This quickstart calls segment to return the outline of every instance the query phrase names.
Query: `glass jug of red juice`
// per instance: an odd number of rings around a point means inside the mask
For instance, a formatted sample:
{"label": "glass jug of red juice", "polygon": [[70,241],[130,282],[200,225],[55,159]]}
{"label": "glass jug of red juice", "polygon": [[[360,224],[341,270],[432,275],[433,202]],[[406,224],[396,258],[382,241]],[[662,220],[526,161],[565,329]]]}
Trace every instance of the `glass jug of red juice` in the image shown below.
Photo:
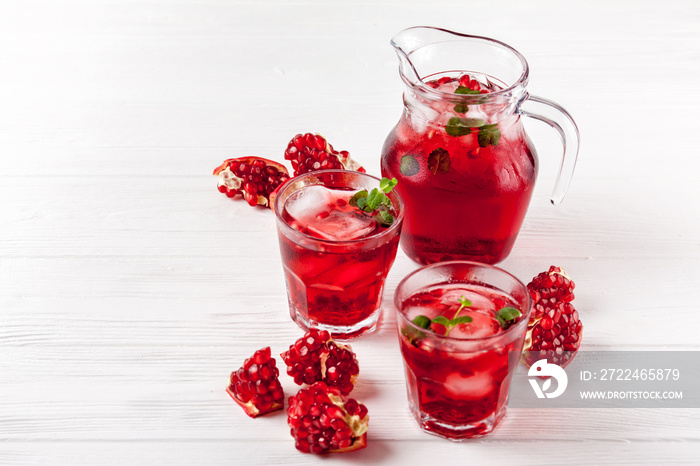
{"label": "glass jug of red juice", "polygon": [[500,41],[428,27],[412,27],[401,32],[391,40],[400,61],[399,73],[405,85],[403,114],[384,143],[381,162],[382,176],[399,180],[396,188],[405,202],[405,214],[401,242],[404,252],[416,262],[426,264],[448,260],[470,260],[493,264],[504,260],[511,251],[525,216],[537,177],[538,163],[535,149],[525,132],[521,117],[526,116],[545,122],[557,131],[563,141],[564,153],[551,200],[554,205],[560,203],[568,188],[578,156],[579,134],[575,123],[567,111],[552,101],[529,95],[526,90],[529,71],[527,61],[518,51]]}

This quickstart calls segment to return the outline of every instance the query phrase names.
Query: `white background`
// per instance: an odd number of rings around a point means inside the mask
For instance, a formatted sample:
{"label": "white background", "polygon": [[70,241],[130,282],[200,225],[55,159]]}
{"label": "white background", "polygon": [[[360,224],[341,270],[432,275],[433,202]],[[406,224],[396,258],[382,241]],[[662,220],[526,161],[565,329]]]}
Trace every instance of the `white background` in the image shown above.
{"label": "white background", "polygon": [[[537,121],[526,125],[540,152],[540,179],[524,226],[511,256],[500,265],[525,281],[552,264],[563,266],[577,283],[575,304],[584,323],[583,350],[699,350],[700,168],[698,145],[700,91],[700,4],[694,1],[373,1],[29,1],[0,3],[0,464],[132,465],[243,464],[460,464],[695,463],[700,459],[699,411],[672,409],[513,409],[493,436],[457,445],[422,433],[408,411],[390,298],[399,280],[416,267],[401,251],[388,279],[380,331],[353,343],[362,370],[354,395],[371,410],[368,449],[324,459],[296,452],[282,413],[250,420],[224,391],[229,373],[255,350],[268,344],[277,355],[302,334],[289,318],[272,212],[218,194],[211,171],[226,158],[251,154],[281,160],[288,141],[299,132],[322,133],[338,149],[348,150],[370,173],[379,174],[380,145],[400,114],[402,89],[389,39],[406,26],[430,25],[502,39],[524,53],[531,65],[530,93],[558,101],[574,115],[582,135],[580,159],[568,197],[559,208],[548,204],[560,150],[556,134]],[[288,396],[297,386],[284,374],[280,377]]]}

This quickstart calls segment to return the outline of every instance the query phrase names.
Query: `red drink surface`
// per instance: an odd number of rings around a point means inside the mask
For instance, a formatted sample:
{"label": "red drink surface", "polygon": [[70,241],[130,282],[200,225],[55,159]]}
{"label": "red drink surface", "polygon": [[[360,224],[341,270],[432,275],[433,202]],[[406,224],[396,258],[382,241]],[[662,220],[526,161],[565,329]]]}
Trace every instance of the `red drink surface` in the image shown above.
{"label": "red drink surface", "polygon": [[[381,164],[382,176],[398,179],[397,190],[405,202],[405,213],[401,244],[407,255],[417,262],[425,264],[441,261],[462,259],[490,263],[495,263],[504,259],[512,248],[527,210],[536,179],[536,154],[518,116],[513,114],[505,117],[493,113],[504,110],[500,107],[472,105],[467,113],[457,113],[453,102],[439,101],[407,105],[401,118],[384,143]],[[480,146],[476,129],[467,135],[451,136],[446,131],[449,119],[454,117],[469,118],[481,120],[482,123],[497,124],[500,135],[499,143]],[[449,154],[449,166],[430,166],[430,156],[440,153]],[[437,86],[448,95],[453,95],[457,80]],[[481,88],[495,90],[499,87],[490,82],[481,84]]]}
{"label": "red drink surface", "polygon": [[[281,254],[287,282],[289,299],[293,318],[300,318],[306,326],[315,323],[337,327],[352,326],[371,317],[380,307],[385,278],[395,258],[399,239],[397,230],[389,237],[381,234],[388,229],[379,225],[371,216],[349,205],[348,201],[357,190],[329,189],[319,185],[304,188],[290,195],[285,204],[281,215],[285,222],[303,235],[279,235]],[[331,330],[335,337],[344,337]]]}
{"label": "red drink surface", "polygon": [[[501,307],[518,307],[516,301],[506,294],[484,286],[461,283],[434,285],[409,297],[402,304],[402,313],[410,320],[421,314],[431,319],[441,315],[452,320],[460,307],[459,298],[464,297],[471,301],[471,306],[460,311],[459,315],[470,315],[473,319],[472,323],[459,324],[450,331],[449,338],[441,338],[427,330],[419,334],[403,325],[400,341],[405,364],[410,401],[419,412],[426,429],[451,438],[471,437],[479,434],[480,429],[487,433],[503,414],[512,372],[517,365],[524,338],[509,338],[494,316]],[[444,327],[433,323],[433,329],[444,333]]]}

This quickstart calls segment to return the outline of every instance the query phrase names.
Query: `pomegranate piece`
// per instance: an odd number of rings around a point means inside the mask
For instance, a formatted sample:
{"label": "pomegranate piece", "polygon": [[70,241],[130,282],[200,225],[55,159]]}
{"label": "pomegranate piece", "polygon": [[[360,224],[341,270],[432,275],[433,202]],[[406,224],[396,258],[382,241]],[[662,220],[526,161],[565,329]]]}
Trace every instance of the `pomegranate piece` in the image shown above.
{"label": "pomegranate piece", "polygon": [[534,303],[536,303],[543,299],[554,298],[562,302],[570,302],[574,299],[574,295],[573,291],[575,287],[574,283],[568,276],[562,268],[551,266],[547,272],[543,272],[537,275],[527,286]]}
{"label": "pomegranate piece", "polygon": [[551,266],[548,272],[539,273],[527,286],[533,301],[533,307],[528,327],[521,361],[529,367],[540,359],[546,359],[550,363],[554,363],[562,367],[568,365],[573,359],[581,344],[583,327],[578,314],[571,302],[574,298],[573,291],[575,285],[562,268]]}
{"label": "pomegranate piece", "polygon": [[369,419],[367,407],[351,398],[347,399],[334,389],[322,382],[317,382],[307,388],[302,388],[296,395],[289,398],[288,415],[288,424],[297,449],[302,452],[309,453],[338,453],[354,451],[366,447],[367,443],[367,432]]}
{"label": "pomegranate piece", "polygon": [[329,332],[315,329],[310,329],[306,334],[292,345],[281,356],[287,366],[287,374],[291,376],[298,385],[306,384],[310,385],[318,381],[325,381],[329,387],[337,389],[342,395],[347,395],[352,391],[356,379],[359,373],[359,365],[350,345],[341,345],[332,340]]}
{"label": "pomegranate piece", "polygon": [[271,207],[270,194],[290,178],[287,168],[283,164],[259,157],[241,157],[226,160],[214,170],[213,174],[219,176],[218,190],[233,199],[239,193],[252,206],[258,205]]}
{"label": "pomegranate piece", "polygon": [[335,151],[325,138],[319,135],[310,133],[304,134],[297,134],[289,143],[284,155],[285,159],[291,161],[293,169],[293,175],[295,176],[312,171],[324,169],[340,169],[353,170],[365,173],[365,169],[352,159],[347,151]]}
{"label": "pomegranate piece", "polygon": [[229,394],[244,410],[251,418],[284,408],[284,396],[283,389],[278,379],[279,373],[275,359],[271,357],[271,350],[269,346],[255,352],[252,357],[246,359],[242,367],[230,374],[229,384],[226,390]]}

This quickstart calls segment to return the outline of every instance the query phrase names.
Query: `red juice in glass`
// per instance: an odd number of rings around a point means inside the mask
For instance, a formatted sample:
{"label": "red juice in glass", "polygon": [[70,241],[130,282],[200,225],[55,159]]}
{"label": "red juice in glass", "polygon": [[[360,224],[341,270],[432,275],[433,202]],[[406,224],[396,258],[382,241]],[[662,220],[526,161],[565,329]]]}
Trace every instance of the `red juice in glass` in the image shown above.
{"label": "red juice in glass", "polygon": [[[405,97],[403,116],[384,142],[381,166],[383,176],[399,179],[397,189],[407,203],[401,245],[407,255],[417,262],[425,264],[441,261],[462,259],[493,263],[503,260],[511,251],[525,216],[536,180],[537,160],[535,150],[525,132],[518,115],[502,115],[500,108],[485,104],[457,104],[449,100],[412,99]],[[459,96],[464,88],[475,94],[463,94],[478,98],[503,89],[496,79],[485,75],[450,72],[424,78],[427,86],[447,96]]]}
{"label": "red juice in glass", "polygon": [[[423,430],[454,440],[483,436],[492,431],[505,415],[510,383],[523,346],[529,311],[530,302],[524,285],[505,272],[482,264],[455,261],[436,264],[426,272],[421,268],[398,286],[396,297],[400,345],[405,367],[407,388],[410,409]],[[468,274],[463,272],[468,267],[481,270],[482,278],[467,278]],[[492,278],[483,274],[492,275],[505,286],[495,286],[484,278]],[[435,283],[420,277],[431,273],[439,280]],[[511,313],[507,323],[503,321],[503,308]],[[456,269],[455,279],[444,279]]]}
{"label": "red juice in glass", "polygon": [[295,178],[281,190],[276,199],[280,248],[287,286],[291,315],[294,321],[305,330],[312,327],[328,330],[336,339],[353,338],[374,329],[378,320],[385,279],[396,255],[402,218],[400,201],[394,193],[389,193],[393,221],[389,226],[378,221],[374,216],[351,205],[350,200],[358,190],[370,190],[380,185],[378,179],[362,173],[339,170],[315,172]]}

